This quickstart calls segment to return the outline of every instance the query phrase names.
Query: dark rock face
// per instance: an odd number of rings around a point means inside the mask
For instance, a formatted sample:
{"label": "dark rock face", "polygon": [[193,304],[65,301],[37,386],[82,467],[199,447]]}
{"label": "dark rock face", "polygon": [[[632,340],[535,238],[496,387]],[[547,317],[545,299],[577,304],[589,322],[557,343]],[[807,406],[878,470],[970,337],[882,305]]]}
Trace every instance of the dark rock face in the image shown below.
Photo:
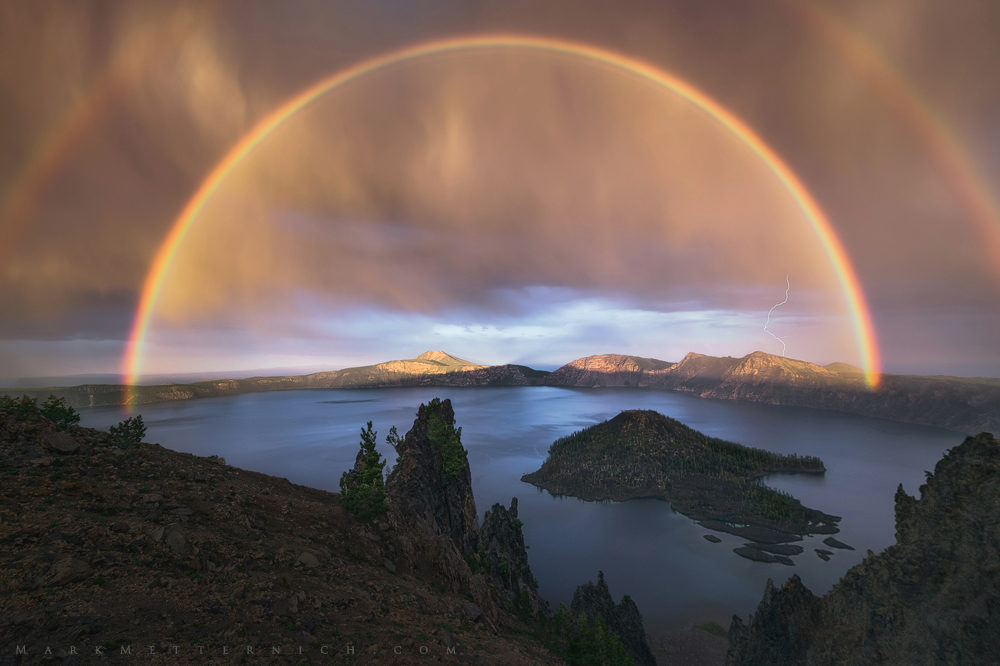
{"label": "dark rock face", "polygon": [[534,616],[540,611],[548,612],[548,604],[537,595],[538,584],[531,572],[525,547],[521,523],[517,515],[517,498],[513,497],[509,510],[498,503],[486,512],[480,534],[479,567],[497,589],[503,590],[516,611]]}
{"label": "dark rock face", "polygon": [[[783,666],[804,663],[806,650],[804,633],[812,629],[815,623],[817,598],[803,585],[797,575],[793,575],[779,591],[769,579],[765,589],[764,598],[747,626],[735,616],[729,630],[730,648],[729,663],[752,664],[768,664],[774,666]],[[739,660],[733,661],[733,653],[739,653]]]}
{"label": "dark rock face", "polygon": [[421,405],[412,428],[397,446],[398,461],[386,480],[386,489],[390,505],[396,513],[425,523],[450,540],[464,557],[471,557],[477,553],[479,542],[478,518],[471,483],[471,475],[467,460],[450,460],[455,466],[455,474],[447,471],[448,455],[433,441],[434,427],[454,430],[455,416],[450,400],[439,401],[435,399],[426,405]]}
{"label": "dark rock face", "polygon": [[611,596],[602,572],[599,572],[597,584],[590,582],[577,588],[570,607],[574,614],[583,613],[589,623],[594,624],[599,617],[609,629],[618,635],[627,653],[634,661],[637,666],[655,666],[656,662],[648,645],[642,619],[635,602],[626,594],[616,606]]}
{"label": "dark rock face", "polygon": [[1000,508],[1000,441],[984,432],[948,452],[922,487],[919,501],[898,489],[896,495],[897,543],[878,555],[870,554],[823,597],[814,598],[795,576],[779,590],[769,585],[760,606],[747,625],[735,617],[730,629],[729,664],[859,664],[882,663],[932,664],[992,663],[1000,659],[1000,529],[996,526]]}

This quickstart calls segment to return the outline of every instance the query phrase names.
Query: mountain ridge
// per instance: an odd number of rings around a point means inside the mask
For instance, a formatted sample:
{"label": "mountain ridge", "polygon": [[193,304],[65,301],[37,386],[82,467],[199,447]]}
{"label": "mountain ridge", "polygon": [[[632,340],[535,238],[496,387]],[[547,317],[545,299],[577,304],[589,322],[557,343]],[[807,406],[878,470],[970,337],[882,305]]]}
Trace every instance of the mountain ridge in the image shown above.
{"label": "mountain ridge", "polygon": [[439,350],[425,352],[414,358],[389,361],[377,364],[301,375],[256,377],[130,387],[120,384],[83,384],[79,386],[0,390],[0,394],[64,397],[73,407],[120,406],[278,390],[409,387],[550,386],[573,388],[636,388],[683,392],[706,398],[737,400],[783,406],[814,408],[944,428],[967,434],[983,431],[1000,431],[1000,379],[885,374],[877,391],[866,387],[863,370],[845,363],[818,364],[756,351],[741,357],[717,357],[691,352],[676,362],[625,354],[602,354],[578,358],[550,372],[515,364],[479,365]]}

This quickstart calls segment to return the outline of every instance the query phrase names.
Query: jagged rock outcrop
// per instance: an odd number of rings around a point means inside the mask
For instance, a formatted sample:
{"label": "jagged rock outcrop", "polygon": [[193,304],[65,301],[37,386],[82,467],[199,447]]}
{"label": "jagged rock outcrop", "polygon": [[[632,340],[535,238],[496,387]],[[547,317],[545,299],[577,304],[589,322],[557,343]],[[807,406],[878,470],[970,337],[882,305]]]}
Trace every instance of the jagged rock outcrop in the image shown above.
{"label": "jagged rock outcrop", "polygon": [[396,464],[386,481],[386,492],[393,511],[427,524],[436,532],[448,537],[463,556],[473,556],[478,552],[479,538],[478,516],[472,490],[470,469],[465,451],[460,442],[460,429],[455,429],[455,415],[450,399],[441,401],[435,398],[426,405],[422,404],[411,429],[396,446],[398,457]]}
{"label": "jagged rock outcrop", "polygon": [[385,482],[389,511],[388,518],[398,559],[407,570],[446,581],[449,590],[471,594],[477,606],[477,614],[484,614],[493,624],[501,618],[486,580],[473,574],[469,564],[477,554],[479,543],[479,526],[466,453],[460,442],[460,429],[455,428],[454,412],[450,400],[434,400],[420,407],[412,428],[396,445],[398,460]]}
{"label": "jagged rock outcrop", "polygon": [[1000,490],[1000,442],[987,432],[967,439],[944,456],[921,489],[919,501],[899,489],[896,493],[896,544],[877,555],[871,553],[824,596],[816,599],[795,576],[779,590],[769,584],[761,604],[747,625],[735,617],[730,629],[729,664],[874,664],[971,664],[1000,662]]}
{"label": "jagged rock outcrop", "polygon": [[498,503],[486,512],[480,532],[480,544],[478,567],[496,588],[503,591],[515,611],[526,617],[535,617],[539,611],[548,613],[548,604],[538,596],[538,584],[531,571],[528,561],[521,524],[517,512],[517,498],[513,497],[509,510]]}
{"label": "jagged rock outcrop", "polygon": [[607,628],[618,635],[625,650],[637,666],[655,666],[656,662],[648,645],[642,619],[635,602],[626,594],[617,605],[612,599],[603,572],[598,572],[598,583],[589,582],[580,586],[575,591],[571,605],[571,611],[575,614],[583,613],[590,624],[595,624],[599,618]]}
{"label": "jagged rock outcrop", "polygon": [[745,664],[767,664],[771,666],[789,666],[805,663],[805,636],[816,628],[817,598],[802,583],[798,575],[793,575],[781,589],[775,588],[772,581],[768,580],[762,601],[747,625],[739,618],[734,616],[729,632],[731,647],[729,657],[730,663]]}

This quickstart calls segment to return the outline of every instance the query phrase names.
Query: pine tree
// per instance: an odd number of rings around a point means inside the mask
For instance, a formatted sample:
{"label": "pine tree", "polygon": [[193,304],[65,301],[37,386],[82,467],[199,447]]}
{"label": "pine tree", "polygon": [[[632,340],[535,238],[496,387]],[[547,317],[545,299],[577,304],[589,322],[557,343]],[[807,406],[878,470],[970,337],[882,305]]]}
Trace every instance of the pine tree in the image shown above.
{"label": "pine tree", "polygon": [[384,485],[383,470],[386,463],[376,449],[376,433],[373,429],[373,425],[370,420],[361,432],[360,450],[353,469],[343,474],[340,479],[341,497],[340,504],[359,521],[367,521],[383,514],[388,510]]}

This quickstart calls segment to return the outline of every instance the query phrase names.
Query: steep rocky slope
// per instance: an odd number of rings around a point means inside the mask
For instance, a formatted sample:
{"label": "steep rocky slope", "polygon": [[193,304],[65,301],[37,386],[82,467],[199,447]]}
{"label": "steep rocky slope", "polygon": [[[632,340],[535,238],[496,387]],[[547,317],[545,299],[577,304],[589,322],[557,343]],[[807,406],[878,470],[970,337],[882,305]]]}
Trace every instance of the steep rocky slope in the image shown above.
{"label": "steep rocky slope", "polygon": [[[464,507],[474,508],[472,497],[444,489],[456,506],[426,505],[427,496],[409,497],[403,491],[426,466],[407,458],[429,456],[416,435],[411,436],[393,487],[397,503],[386,517],[369,524],[357,523],[338,504],[339,495],[294,485],[282,479],[229,467],[222,460],[177,453],[155,445],[120,446],[105,433],[73,426],[58,433],[53,423],[37,416],[21,418],[0,411],[0,663],[18,663],[23,648],[26,664],[40,661],[49,647],[54,661],[89,664],[97,649],[119,656],[123,646],[150,663],[226,663],[251,651],[273,663],[421,663],[462,660],[471,663],[559,663],[510,611],[505,591],[495,589],[486,577],[472,573],[457,547],[477,532]],[[518,533],[493,538],[494,549],[516,550]],[[411,512],[423,508],[431,523],[412,520]]]}
{"label": "steep rocky slope", "polygon": [[[71,425],[57,426],[23,401],[0,407],[0,663],[51,661],[76,664],[129,654],[150,663],[218,663],[265,658],[271,663],[400,663],[545,664],[579,661],[581,645],[615,655],[621,640],[582,621],[556,626],[529,566],[515,497],[509,509],[496,504],[479,526],[466,456],[450,402],[435,400],[421,407],[406,437],[394,438],[399,460],[386,480],[387,512],[362,523],[341,507],[341,496],[292,484],[286,480],[230,467],[220,458],[201,458]],[[630,640],[645,636],[637,611],[629,617]]]}
{"label": "steep rocky slope", "polygon": [[627,594],[615,605],[604,577],[603,572],[599,572],[597,584],[589,582],[577,588],[572,599],[571,607],[572,613],[582,613],[590,622],[595,622],[599,619],[621,638],[625,650],[637,666],[655,666],[656,661],[647,643],[640,613],[635,603]]}
{"label": "steep rocky slope", "polygon": [[478,570],[487,576],[496,589],[503,590],[509,603],[520,616],[535,617],[539,613],[546,614],[550,611],[547,602],[538,596],[538,583],[530,569],[515,497],[511,502],[509,509],[495,503],[485,514],[480,534],[480,542],[476,564]]}
{"label": "steep rocky slope", "polygon": [[762,602],[747,624],[735,616],[730,629],[729,664],[980,664],[1000,662],[1000,442],[987,432],[967,439],[944,456],[921,489],[918,500],[898,488],[896,495],[896,544],[876,555],[871,552],[823,597],[815,597],[795,576],[778,589],[769,583]]}

